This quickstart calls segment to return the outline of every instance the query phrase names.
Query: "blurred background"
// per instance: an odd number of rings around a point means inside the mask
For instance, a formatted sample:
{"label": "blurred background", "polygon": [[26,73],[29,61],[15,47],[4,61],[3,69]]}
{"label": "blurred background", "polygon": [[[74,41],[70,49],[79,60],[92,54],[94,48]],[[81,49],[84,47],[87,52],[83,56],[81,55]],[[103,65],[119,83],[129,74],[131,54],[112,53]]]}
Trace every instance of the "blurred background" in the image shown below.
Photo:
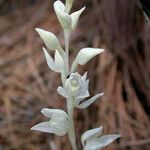
{"label": "blurred background", "polygon": [[[106,150],[150,150],[150,55],[150,23],[148,17],[150,14],[149,8],[150,2],[145,0],[87,0],[75,0],[73,10],[77,10],[85,5],[88,7],[81,18],[76,32],[72,33],[71,40],[70,54],[71,62],[79,50],[84,47],[95,47],[106,48],[105,52],[91,61],[83,68],[79,67],[79,71],[82,75],[87,69],[89,73],[88,77],[90,80],[90,86],[91,96],[98,92],[103,92],[106,94],[88,109],[79,111],[76,108],[74,117],[78,144],[78,149],[82,150],[80,139],[81,134],[88,129],[103,125],[104,129],[104,133],[120,133],[123,137],[106,148]],[[56,89],[61,83],[59,74],[52,72],[48,67],[45,60],[42,49],[43,43],[33,28],[38,27],[53,32],[58,36],[62,45],[64,46],[63,35],[62,31],[53,9],[53,1],[43,0],[0,0],[0,150],[48,150],[55,146],[59,150],[69,150],[70,148],[67,135],[63,137],[58,137],[48,134],[30,131],[31,126],[47,119],[41,115],[40,110],[45,107],[54,108],[61,108],[66,110],[66,104],[64,99],[58,95]],[[54,53],[49,51],[52,55]]]}

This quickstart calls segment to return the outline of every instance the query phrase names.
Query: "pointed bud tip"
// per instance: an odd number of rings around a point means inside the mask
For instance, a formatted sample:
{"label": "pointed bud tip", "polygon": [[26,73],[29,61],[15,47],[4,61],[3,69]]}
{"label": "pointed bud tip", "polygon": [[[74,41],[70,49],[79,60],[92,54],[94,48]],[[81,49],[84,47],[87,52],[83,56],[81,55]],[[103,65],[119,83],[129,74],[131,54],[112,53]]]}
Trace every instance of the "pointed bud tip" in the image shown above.
{"label": "pointed bud tip", "polygon": [[46,110],[47,112],[47,108],[43,108],[41,111],[42,115]]}
{"label": "pointed bud tip", "polygon": [[117,138],[121,138],[122,136],[123,135],[117,134]]}
{"label": "pointed bud tip", "polygon": [[86,6],[85,6],[80,10],[84,11],[86,8]]}
{"label": "pointed bud tip", "polygon": [[31,129],[30,127],[30,130],[35,130],[34,125]]}
{"label": "pointed bud tip", "polygon": [[36,33],[37,32],[39,32],[43,29],[37,28],[35,28]]}
{"label": "pointed bud tip", "polygon": [[99,53],[101,53],[105,51],[105,49],[98,49],[99,51]]}
{"label": "pointed bud tip", "polygon": [[100,96],[103,96],[104,94],[105,93],[100,93]]}
{"label": "pointed bud tip", "polygon": [[102,124],[99,128],[102,130],[103,128]]}
{"label": "pointed bud tip", "polygon": [[45,54],[47,51],[44,47],[43,47],[42,48]]}

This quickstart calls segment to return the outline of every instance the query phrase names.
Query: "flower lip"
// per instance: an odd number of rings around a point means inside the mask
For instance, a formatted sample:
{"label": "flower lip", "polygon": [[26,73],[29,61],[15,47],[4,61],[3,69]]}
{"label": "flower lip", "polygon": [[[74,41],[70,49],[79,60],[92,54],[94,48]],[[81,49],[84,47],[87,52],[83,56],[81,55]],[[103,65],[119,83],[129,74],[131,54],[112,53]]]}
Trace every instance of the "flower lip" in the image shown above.
{"label": "flower lip", "polygon": [[84,98],[83,94],[84,96],[86,92],[87,94],[88,86],[88,79],[86,82],[86,78],[82,76],[76,72],[76,73],[69,74],[71,75],[69,77],[66,81],[65,85],[65,89],[67,92],[65,93],[70,93],[71,95],[72,96],[77,98],[79,95],[79,97],[83,96]]}

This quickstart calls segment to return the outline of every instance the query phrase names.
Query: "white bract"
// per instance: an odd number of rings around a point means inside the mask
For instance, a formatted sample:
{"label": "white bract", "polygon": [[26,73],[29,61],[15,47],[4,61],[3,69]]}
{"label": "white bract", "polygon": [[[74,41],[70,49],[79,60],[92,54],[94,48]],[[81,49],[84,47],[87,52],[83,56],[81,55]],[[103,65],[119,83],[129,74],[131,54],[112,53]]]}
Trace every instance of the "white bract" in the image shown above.
{"label": "white bract", "polygon": [[[81,14],[85,9],[85,7],[84,7],[78,11],[74,12],[75,13],[70,14],[66,11],[67,9],[65,5],[59,0],[57,0],[54,4],[54,9],[58,18],[58,19],[60,23],[63,28],[63,29],[71,31],[76,29],[77,23]],[[70,3],[69,0],[68,3]]]}
{"label": "white bract", "polygon": [[53,133],[59,136],[64,136],[66,134],[68,127],[68,116],[66,112],[62,110],[56,109],[51,109],[46,108],[42,109],[41,113],[45,116],[51,119],[50,120],[50,121],[40,123],[32,127],[31,130],[35,130],[48,133]]}
{"label": "white bract", "polygon": [[45,44],[50,50],[57,50],[62,51],[63,50],[57,38],[53,33],[46,31],[42,29],[37,28],[34,30],[36,30]]}
{"label": "white bract", "polygon": [[53,71],[61,73],[64,69],[64,62],[62,57],[56,49],[55,54],[55,59],[52,58],[51,55],[47,52],[45,48],[43,48],[44,53],[46,58],[47,63],[50,69],[54,70]]}
{"label": "white bract", "polygon": [[75,59],[73,63],[71,68],[71,72],[75,72],[73,71],[76,70],[78,64],[83,65],[84,65],[90,60],[94,57],[103,52],[104,52],[104,49],[94,48],[84,48],[80,50]]}
{"label": "white bract", "polygon": [[104,50],[105,49],[91,48],[84,48],[80,50],[76,58],[77,63],[81,65],[84,65],[90,60],[97,55],[103,52]]}
{"label": "white bract", "polygon": [[66,0],[66,5],[65,3],[66,7],[66,11],[69,13],[71,9],[72,5],[74,1],[75,0]]}
{"label": "white bract", "polygon": [[87,100],[80,104],[81,101],[90,96],[88,89],[89,89],[89,80],[87,80],[87,72],[82,76],[76,72],[77,73],[72,73],[66,81],[64,87],[59,86],[57,90],[59,94],[66,98],[70,98],[75,101],[74,102],[75,107],[80,108],[80,109],[85,108],[92,104],[96,99],[103,95],[103,93],[98,94],[88,100]]}
{"label": "white bract", "polygon": [[103,130],[102,126],[94,129],[89,130],[82,134],[81,139],[81,140],[83,147],[84,150],[100,150],[108,145],[118,138],[119,138],[122,136],[118,134],[112,134],[101,136],[102,132],[102,128]]}

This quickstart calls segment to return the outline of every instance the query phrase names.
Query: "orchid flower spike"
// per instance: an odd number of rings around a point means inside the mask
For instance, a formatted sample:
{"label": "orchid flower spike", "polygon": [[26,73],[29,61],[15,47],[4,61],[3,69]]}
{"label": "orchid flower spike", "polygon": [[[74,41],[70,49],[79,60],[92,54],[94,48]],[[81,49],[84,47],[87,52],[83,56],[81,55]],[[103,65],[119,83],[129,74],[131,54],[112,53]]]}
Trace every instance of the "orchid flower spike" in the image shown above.
{"label": "orchid flower spike", "polygon": [[85,79],[87,78],[87,72],[82,76],[76,72],[77,73],[72,73],[68,79],[66,80],[65,85],[64,87],[59,86],[57,90],[59,94],[66,98],[71,98],[74,102],[74,106],[81,109],[86,108],[90,105],[98,98],[104,94],[102,93],[98,94],[88,100],[85,101],[80,104],[81,101],[90,96],[89,92],[88,88],[89,90],[89,80]]}
{"label": "orchid flower spike", "polygon": [[103,127],[101,125],[100,127],[93,129],[89,130],[82,134],[81,139],[81,140],[83,146],[83,150],[100,150],[108,145],[118,138],[119,138],[122,136],[118,134],[112,134],[101,136]]}
{"label": "orchid flower spike", "polygon": [[[54,4],[54,9],[56,13],[58,19],[60,23],[64,30],[72,31],[76,29],[79,18],[81,14],[85,9],[85,7],[84,7],[78,11],[75,12],[71,14],[68,13],[67,10],[66,6],[59,0],[57,0]],[[66,0],[66,5],[70,7],[70,4],[74,1],[72,0],[68,0],[67,2]]]}
{"label": "orchid flower spike", "polygon": [[62,110],[56,109],[51,109],[46,108],[42,109],[41,113],[45,116],[51,119],[50,120],[50,121],[40,123],[32,127],[31,130],[35,130],[48,133],[53,133],[59,136],[63,136],[67,133],[68,127],[68,116],[66,112]]}

